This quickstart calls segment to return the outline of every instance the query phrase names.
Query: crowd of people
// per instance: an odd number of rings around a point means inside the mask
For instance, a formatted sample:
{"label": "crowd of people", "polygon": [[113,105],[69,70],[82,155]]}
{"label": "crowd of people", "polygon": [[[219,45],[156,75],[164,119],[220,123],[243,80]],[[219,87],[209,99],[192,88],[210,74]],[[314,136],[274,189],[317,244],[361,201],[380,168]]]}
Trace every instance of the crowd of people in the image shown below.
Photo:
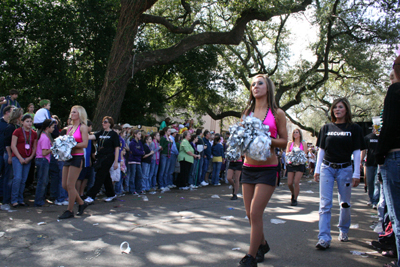
{"label": "crowd of people", "polygon": [[[365,167],[366,189],[370,200],[369,205],[378,210],[379,223],[376,229],[380,233],[378,241],[370,242],[373,247],[384,251],[383,255],[398,258],[400,254],[400,168],[400,55],[393,64],[392,84],[388,90],[383,109],[381,129],[364,137],[361,127],[352,122],[351,106],[347,98],[339,98],[333,101],[330,111],[331,122],[324,125],[319,132],[317,143],[318,153],[304,142],[301,129],[295,129],[288,143],[285,114],[274,102],[274,85],[271,79],[265,75],[256,75],[251,82],[250,97],[243,115],[259,118],[263,124],[268,125],[271,139],[271,156],[264,161],[257,161],[247,155],[242,155],[236,161],[225,161],[226,141],[230,136],[229,132],[221,134],[199,129],[195,130],[193,120],[177,123],[168,118],[162,122],[159,131],[149,134],[128,124],[116,125],[112,117],[107,116],[102,119],[103,130],[92,133],[92,125],[83,106],[72,106],[67,128],[62,129],[60,120],[50,113],[50,100],[41,100],[39,110],[35,113],[33,104],[28,105],[25,115],[17,100],[18,91],[11,89],[9,97],[1,98],[0,141],[0,162],[2,185],[0,192],[3,197],[1,209],[8,209],[28,206],[24,198],[25,184],[37,181],[34,206],[44,207],[48,198],[53,199],[55,204],[68,206],[66,211],[58,218],[63,219],[74,217],[74,204],[78,205],[77,216],[81,216],[86,208],[94,202],[103,188],[106,202],[112,201],[118,196],[129,194],[140,196],[167,192],[175,187],[179,190],[190,190],[209,185],[219,186],[224,180],[232,186],[232,200],[237,200],[241,182],[245,209],[251,227],[249,251],[239,262],[239,266],[255,266],[263,260],[270,247],[264,235],[263,212],[280,181],[281,176],[286,174],[291,195],[291,205],[297,206],[301,179],[306,170],[306,163],[296,164],[285,159],[285,155],[299,150],[306,155],[308,170],[320,187],[318,249],[325,250],[331,246],[331,214],[334,182],[337,182],[340,209],[338,241],[348,242],[351,219],[351,190],[360,184],[360,170]],[[53,141],[60,135],[70,135],[78,143],[72,148],[71,158],[65,161],[57,160],[51,152]],[[400,260],[383,266],[399,266]]]}

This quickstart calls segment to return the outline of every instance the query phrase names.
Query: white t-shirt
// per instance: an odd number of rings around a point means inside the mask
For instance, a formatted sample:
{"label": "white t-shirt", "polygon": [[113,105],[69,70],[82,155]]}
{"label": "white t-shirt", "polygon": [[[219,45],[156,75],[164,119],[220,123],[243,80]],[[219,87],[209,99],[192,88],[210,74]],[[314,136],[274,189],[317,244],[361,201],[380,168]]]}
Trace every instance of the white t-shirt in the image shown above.
{"label": "white t-shirt", "polygon": [[52,119],[49,116],[49,111],[47,109],[43,108],[39,109],[36,113],[34,117],[34,123],[42,123],[47,119]]}

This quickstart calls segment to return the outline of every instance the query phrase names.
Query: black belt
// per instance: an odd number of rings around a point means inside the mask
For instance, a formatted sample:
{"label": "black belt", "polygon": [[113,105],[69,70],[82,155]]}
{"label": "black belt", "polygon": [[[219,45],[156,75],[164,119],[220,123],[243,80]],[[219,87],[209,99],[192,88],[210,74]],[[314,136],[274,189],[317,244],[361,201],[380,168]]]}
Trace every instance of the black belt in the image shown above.
{"label": "black belt", "polygon": [[333,163],[326,160],[323,160],[323,163],[326,165],[335,169],[338,169],[345,168],[352,165],[351,162],[343,163]]}

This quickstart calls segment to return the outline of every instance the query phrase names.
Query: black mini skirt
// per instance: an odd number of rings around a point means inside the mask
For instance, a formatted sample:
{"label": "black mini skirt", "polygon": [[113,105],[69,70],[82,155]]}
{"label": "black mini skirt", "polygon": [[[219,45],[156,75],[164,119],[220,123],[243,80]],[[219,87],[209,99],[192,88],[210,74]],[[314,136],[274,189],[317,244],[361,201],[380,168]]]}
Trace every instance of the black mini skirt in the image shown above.
{"label": "black mini skirt", "polygon": [[242,171],[243,162],[235,162],[231,161],[233,162],[229,162],[229,166],[228,169],[230,169],[236,171]]}
{"label": "black mini skirt", "polygon": [[288,164],[287,167],[287,172],[302,172],[304,173],[306,171],[305,164],[296,165]]}
{"label": "black mini skirt", "polygon": [[73,157],[67,161],[65,161],[64,166],[73,166],[79,168],[83,167],[84,157],[83,155],[73,155],[75,156],[71,156]]}
{"label": "black mini skirt", "polygon": [[242,176],[241,181],[242,183],[253,184],[266,184],[272,186],[279,186],[279,175],[278,166],[268,167],[253,167],[243,166],[242,169]]}

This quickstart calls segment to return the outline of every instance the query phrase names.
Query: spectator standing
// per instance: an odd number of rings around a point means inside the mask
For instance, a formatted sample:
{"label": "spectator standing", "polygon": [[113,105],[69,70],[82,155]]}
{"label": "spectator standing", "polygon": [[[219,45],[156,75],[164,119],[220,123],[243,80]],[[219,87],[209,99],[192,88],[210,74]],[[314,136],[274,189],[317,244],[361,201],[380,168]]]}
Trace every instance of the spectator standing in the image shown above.
{"label": "spectator standing", "polygon": [[195,157],[200,159],[200,155],[196,155],[194,154],[194,150],[189,141],[191,137],[190,133],[189,131],[185,131],[184,133],[183,131],[183,139],[180,146],[180,150],[178,158],[179,163],[181,168],[180,173],[178,176],[177,185],[178,186],[180,190],[188,190],[190,187],[187,186],[190,173],[191,165],[193,164],[194,158]]}
{"label": "spectator standing", "polygon": [[152,143],[150,145],[150,150],[155,152],[152,156],[149,177],[150,185],[150,187],[155,193],[157,181],[157,175],[160,162],[160,153],[161,147],[159,144],[160,138],[160,134],[159,132],[155,132],[151,134],[152,139]]}
{"label": "spectator standing", "polygon": [[205,179],[209,166],[209,165],[211,158],[211,149],[212,147],[210,142],[209,139],[211,135],[209,131],[205,129],[204,134],[203,140],[204,144],[204,149],[203,164],[201,180],[202,180],[201,184],[202,186],[206,186],[210,184],[209,183],[205,181]]}
{"label": "spectator standing", "polygon": [[133,137],[129,144],[130,154],[128,162],[128,168],[130,169],[129,174],[130,174],[129,181],[129,192],[134,195],[145,194],[142,190],[142,178],[143,178],[141,162],[142,161],[142,157],[145,153],[141,139],[141,133],[139,130],[135,130],[131,133],[133,133]]}
{"label": "spectator standing", "polygon": [[172,143],[171,148],[171,150],[169,162],[168,172],[167,181],[167,185],[169,188],[173,188],[177,186],[174,185],[174,177],[175,167],[177,162],[177,158],[179,154],[179,141],[180,143],[179,137],[176,130],[172,128],[170,131],[171,133],[169,137]]}
{"label": "spectator standing", "polygon": [[12,156],[12,163],[14,178],[13,177],[12,188],[11,203],[14,208],[18,206],[30,206],[24,202],[24,198],[23,195],[25,187],[25,183],[30,169],[31,161],[34,157],[36,153],[37,139],[37,134],[32,128],[32,119],[30,115],[26,115],[21,118],[22,126],[13,132],[11,144]]}
{"label": "spectator standing", "polygon": [[220,143],[221,139],[221,135],[216,135],[214,139],[214,142],[212,148],[212,157],[213,155],[212,161],[213,165],[212,184],[215,186],[221,185],[219,181],[219,177],[222,164],[225,158],[223,145]]}
{"label": "spectator standing", "polygon": [[376,154],[376,160],[381,168],[383,183],[383,190],[385,195],[385,199],[387,203],[388,210],[396,240],[397,254],[397,262],[386,264],[383,266],[400,266],[400,183],[400,174],[399,170],[400,162],[400,56],[398,56],[394,62],[393,66],[395,81],[389,88],[385,97],[382,120],[382,128],[379,136]]}
{"label": "spectator standing", "polygon": [[[11,191],[12,177],[9,170],[10,170],[11,166],[4,160],[6,151],[5,150],[5,132],[8,125],[8,120],[9,122],[11,111],[12,113],[13,107],[11,106],[6,106],[3,111],[4,115],[0,120],[0,173],[2,173],[0,180],[1,181],[0,185],[3,198],[1,210],[7,210],[10,208],[11,198]],[[6,173],[6,164],[8,165],[7,168],[8,168]]]}
{"label": "spectator standing", "polygon": [[170,163],[171,152],[172,142],[169,137],[172,131],[168,128],[164,128],[164,130],[160,132],[161,137],[160,142],[160,146],[162,147],[161,151],[161,155],[159,169],[158,175],[159,181],[159,188],[162,192],[170,190],[167,184],[168,171],[168,167]]}
{"label": "spectator standing", "polygon": [[49,172],[51,148],[52,144],[51,140],[50,135],[54,130],[54,126],[55,122],[50,119],[46,119],[42,124],[42,128],[39,134],[38,139],[36,153],[36,161],[35,159],[36,171],[37,183],[35,197],[34,206],[39,207],[45,205],[46,190],[49,180]]}
{"label": "spectator standing", "polygon": [[21,108],[21,107],[17,100],[19,92],[15,89],[11,89],[9,92],[9,96],[5,97],[5,98],[0,104],[2,104],[0,112],[0,113],[1,118],[4,114],[4,108],[11,105],[17,108]]}

